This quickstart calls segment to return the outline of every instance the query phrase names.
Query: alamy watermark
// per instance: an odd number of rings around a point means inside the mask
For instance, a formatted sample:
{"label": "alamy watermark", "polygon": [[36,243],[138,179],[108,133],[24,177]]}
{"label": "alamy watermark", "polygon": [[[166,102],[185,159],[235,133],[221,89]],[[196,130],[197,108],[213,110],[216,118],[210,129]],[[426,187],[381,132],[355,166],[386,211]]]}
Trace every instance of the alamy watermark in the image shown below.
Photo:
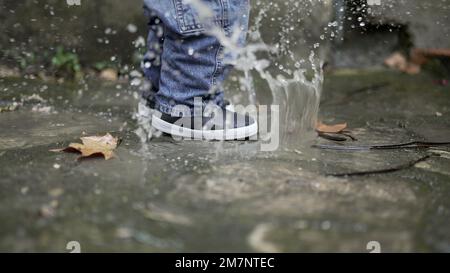
{"label": "alamy watermark", "polygon": [[381,5],[381,0],[367,0],[367,4],[371,6],[377,5]]}
{"label": "alamy watermark", "polygon": [[67,5],[72,6],[81,6],[81,0],[66,0]]}
{"label": "alamy watermark", "polygon": [[66,250],[71,251],[68,253],[81,253],[81,244],[77,241],[71,241],[66,244]]}
{"label": "alamy watermark", "polygon": [[371,241],[369,242],[368,242],[366,246],[366,250],[370,251],[368,252],[371,253],[381,253],[381,246],[380,242],[376,241]]}

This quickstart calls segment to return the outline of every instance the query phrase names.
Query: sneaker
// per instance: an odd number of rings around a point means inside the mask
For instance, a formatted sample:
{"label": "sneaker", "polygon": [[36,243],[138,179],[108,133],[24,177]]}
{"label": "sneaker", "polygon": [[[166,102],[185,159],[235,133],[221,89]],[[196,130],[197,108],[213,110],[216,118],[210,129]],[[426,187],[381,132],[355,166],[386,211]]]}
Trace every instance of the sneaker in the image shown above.
{"label": "sneaker", "polygon": [[258,131],[258,126],[256,120],[248,115],[242,115],[224,108],[219,108],[219,110],[214,112],[209,116],[178,117],[174,117],[170,115],[158,112],[154,113],[152,117],[152,126],[156,129],[162,132],[173,136],[187,138],[187,139],[228,141],[233,140],[243,140],[257,135]]}

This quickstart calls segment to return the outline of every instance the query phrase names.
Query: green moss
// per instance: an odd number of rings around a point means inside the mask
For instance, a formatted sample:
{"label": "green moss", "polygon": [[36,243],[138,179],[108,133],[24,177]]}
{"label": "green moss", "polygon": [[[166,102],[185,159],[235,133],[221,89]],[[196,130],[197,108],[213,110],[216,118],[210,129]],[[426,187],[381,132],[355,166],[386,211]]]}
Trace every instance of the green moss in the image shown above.
{"label": "green moss", "polygon": [[78,55],[76,53],[65,51],[63,47],[58,47],[54,56],[52,57],[51,62],[52,66],[55,70],[57,74],[61,74],[65,76],[69,76],[75,78],[81,78],[83,75],[80,64]]}

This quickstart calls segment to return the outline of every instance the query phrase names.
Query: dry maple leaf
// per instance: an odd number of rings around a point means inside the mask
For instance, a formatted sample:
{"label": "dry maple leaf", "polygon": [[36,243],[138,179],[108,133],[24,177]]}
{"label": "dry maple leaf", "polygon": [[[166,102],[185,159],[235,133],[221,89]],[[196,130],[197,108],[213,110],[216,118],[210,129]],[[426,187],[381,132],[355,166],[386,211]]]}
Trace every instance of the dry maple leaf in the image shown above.
{"label": "dry maple leaf", "polygon": [[80,158],[85,158],[89,157],[102,156],[107,160],[108,160],[114,157],[114,150],[117,148],[119,140],[108,133],[104,136],[97,136],[81,137],[82,144],[78,143],[72,143],[67,147],[63,149],[50,150],[56,152],[70,152],[81,153]]}
{"label": "dry maple leaf", "polygon": [[332,125],[326,125],[319,121],[316,126],[316,130],[321,133],[336,133],[334,134],[340,133],[346,129],[347,127],[347,123]]}

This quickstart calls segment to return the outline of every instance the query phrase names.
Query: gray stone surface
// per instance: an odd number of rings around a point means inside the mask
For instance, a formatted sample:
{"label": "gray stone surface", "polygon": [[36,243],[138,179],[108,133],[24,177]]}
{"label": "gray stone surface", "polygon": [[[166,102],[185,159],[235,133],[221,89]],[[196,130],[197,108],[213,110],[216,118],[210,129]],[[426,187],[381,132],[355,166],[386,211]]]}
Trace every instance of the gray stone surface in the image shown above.
{"label": "gray stone surface", "polygon": [[[119,89],[114,85],[89,83],[89,89],[74,85],[55,85],[38,81],[0,79],[0,100],[6,103],[16,100],[27,102],[13,112],[0,112],[0,251],[42,251],[67,252],[66,245],[69,241],[79,241],[82,251],[195,252],[211,251],[306,252],[367,252],[366,246],[369,241],[379,241],[383,252],[437,251],[450,252],[449,146],[434,149],[435,156],[411,168],[394,173],[348,178],[330,178],[326,173],[382,169],[406,163],[433,151],[429,150],[405,150],[358,152],[332,151],[313,149],[306,143],[295,150],[281,150],[274,153],[258,152],[258,142],[235,142],[227,143],[187,141],[177,143],[168,137],[155,138],[150,143],[141,143],[134,132],[138,127],[132,116],[137,106],[131,89]],[[326,77],[321,116],[326,123],[346,122],[358,140],[344,145],[403,142],[413,140],[447,141],[450,134],[450,88],[437,85],[427,75],[409,76],[386,70],[376,71],[342,70]],[[77,155],[53,153],[49,151],[76,141],[84,133],[91,135],[109,132],[124,139],[114,160],[98,160],[76,161]],[[318,143],[340,145],[326,140],[314,140]],[[51,107],[51,111],[39,111],[44,107]]]}

